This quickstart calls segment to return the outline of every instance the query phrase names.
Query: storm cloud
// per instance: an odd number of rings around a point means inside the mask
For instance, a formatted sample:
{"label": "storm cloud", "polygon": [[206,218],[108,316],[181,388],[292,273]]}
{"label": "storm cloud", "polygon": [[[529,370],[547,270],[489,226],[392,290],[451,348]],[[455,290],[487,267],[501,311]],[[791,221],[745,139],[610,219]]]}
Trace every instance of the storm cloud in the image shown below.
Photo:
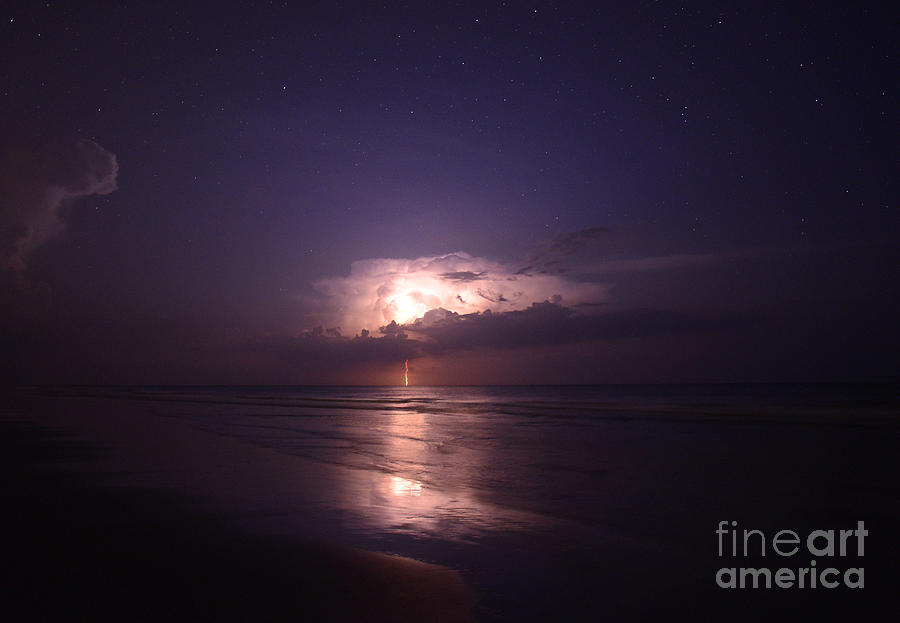
{"label": "storm cloud", "polygon": [[104,195],[116,190],[117,163],[115,155],[94,142],[86,139],[20,142],[0,146],[0,269],[22,272],[27,266],[28,256],[52,238],[61,234],[65,230],[61,212],[66,205],[80,198],[95,194]]}
{"label": "storm cloud", "polygon": [[[522,261],[500,262],[459,252],[415,258],[376,258],[354,262],[347,276],[322,279],[315,283],[315,294],[306,301],[307,317],[317,318],[321,325],[272,347],[290,360],[320,360],[335,365],[353,363],[398,361],[484,348],[498,351],[675,334],[693,333],[726,328],[747,320],[636,306],[612,299],[609,284],[596,278],[596,258],[583,258],[581,251],[594,252],[596,243],[607,236],[608,230],[598,227],[562,234],[541,243],[522,269]],[[649,261],[643,270],[660,270],[671,267],[669,261]],[[676,258],[675,267],[695,265],[695,258]],[[586,266],[580,263],[585,259],[594,260]],[[633,267],[614,266],[626,270]]]}
{"label": "storm cloud", "polygon": [[305,301],[307,309],[325,326],[340,327],[345,334],[357,334],[363,329],[374,330],[394,322],[401,325],[413,323],[430,310],[441,309],[462,315],[491,311],[501,313],[528,309],[533,303],[554,300],[568,306],[602,303],[607,297],[607,288],[603,283],[576,281],[559,274],[520,274],[517,265],[472,256],[462,252],[411,259],[387,258],[362,260],[352,263],[349,275],[318,280],[314,285],[316,293]]}
{"label": "storm cloud", "polygon": [[603,310],[598,313],[587,313],[549,301],[532,304],[528,309],[501,313],[489,312],[464,316],[450,315],[436,322],[418,322],[404,327],[411,336],[425,338],[428,344],[426,348],[436,352],[484,347],[499,349],[510,349],[580,342],[656,336],[664,334],[689,333],[723,328],[747,320],[720,316],[702,316],[667,310],[645,309]]}
{"label": "storm cloud", "polygon": [[351,338],[318,327],[293,338],[278,338],[259,343],[264,349],[279,353],[283,359],[290,361],[316,361],[326,366],[344,366],[374,362],[385,363],[479,349],[505,351],[536,347],[682,334],[696,334],[756,324],[755,320],[746,316],[722,314],[696,314],[648,308],[609,310],[591,306],[569,308],[551,300],[531,304],[527,309],[502,312],[488,311],[462,315],[440,308],[430,310],[421,318],[407,324],[390,323],[379,328],[376,337],[366,332]]}

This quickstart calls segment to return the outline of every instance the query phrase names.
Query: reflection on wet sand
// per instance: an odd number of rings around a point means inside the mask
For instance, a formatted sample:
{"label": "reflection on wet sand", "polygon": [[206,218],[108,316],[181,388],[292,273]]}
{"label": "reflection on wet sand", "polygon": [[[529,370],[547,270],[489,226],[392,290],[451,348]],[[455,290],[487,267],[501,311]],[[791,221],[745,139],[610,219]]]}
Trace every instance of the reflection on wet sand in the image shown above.
{"label": "reflection on wet sand", "polygon": [[529,513],[500,507],[477,495],[472,482],[484,473],[486,461],[479,450],[459,444],[463,437],[453,435],[454,426],[448,426],[446,421],[433,422],[434,418],[447,418],[447,414],[431,414],[420,405],[415,410],[402,408],[382,411],[377,432],[383,445],[369,469],[355,470],[357,482],[347,490],[365,494],[341,501],[348,512],[359,513],[362,530],[468,540],[490,529],[538,528],[545,519]]}
{"label": "reflection on wet sand", "polygon": [[422,492],[422,483],[395,476],[391,476],[391,492],[397,496],[421,496]]}

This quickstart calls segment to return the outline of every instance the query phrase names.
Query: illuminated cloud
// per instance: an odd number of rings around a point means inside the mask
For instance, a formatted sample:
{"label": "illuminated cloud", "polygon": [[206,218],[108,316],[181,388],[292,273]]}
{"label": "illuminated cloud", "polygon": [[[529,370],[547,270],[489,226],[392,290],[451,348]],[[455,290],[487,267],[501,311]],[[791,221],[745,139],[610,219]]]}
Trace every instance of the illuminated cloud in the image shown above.
{"label": "illuminated cloud", "polygon": [[19,271],[25,269],[27,256],[65,228],[59,212],[63,206],[79,198],[95,194],[104,195],[116,190],[117,163],[116,156],[93,141],[79,140],[8,145],[0,146],[0,269]]}
{"label": "illuminated cloud", "polygon": [[570,280],[559,274],[523,271],[520,264],[508,264],[472,256],[463,252],[412,259],[370,259],[354,262],[348,276],[324,279],[314,283],[317,293],[317,316],[324,326],[340,327],[344,334],[357,334],[364,329],[373,331],[391,324],[408,325],[420,319],[434,320],[436,315],[457,314],[462,316],[488,311],[499,313],[527,310],[534,303],[549,301],[569,307],[604,302],[607,288],[602,284]]}

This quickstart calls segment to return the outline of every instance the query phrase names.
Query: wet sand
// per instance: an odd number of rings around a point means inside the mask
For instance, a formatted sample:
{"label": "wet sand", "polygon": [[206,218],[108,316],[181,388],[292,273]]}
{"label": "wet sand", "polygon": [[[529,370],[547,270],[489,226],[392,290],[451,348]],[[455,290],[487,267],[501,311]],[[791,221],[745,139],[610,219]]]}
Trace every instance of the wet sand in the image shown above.
{"label": "wet sand", "polygon": [[[102,471],[112,449],[95,440],[111,434],[133,450],[132,470],[147,458],[141,452],[163,452],[171,437],[162,436],[170,425],[130,415],[128,427],[114,426],[115,416],[92,403],[70,400],[11,405],[0,421],[0,489],[4,503],[0,529],[3,566],[0,594],[4,621],[130,620],[135,621],[307,620],[312,621],[471,621],[475,595],[455,571],[402,557],[362,551],[284,535],[251,533],[209,501],[198,505],[196,500],[169,487],[130,486],[115,482],[123,476]],[[214,457],[225,458],[231,440],[207,439],[202,452],[196,441],[203,433],[182,431],[182,449],[159,455],[180,468],[168,477],[190,474],[230,488],[216,471]],[[92,442],[47,423],[53,418],[71,419],[84,409],[94,409]],[[181,469],[190,455],[190,464],[207,465],[207,471]],[[41,408],[40,423],[26,419],[33,408]]]}
{"label": "wet sand", "polygon": [[[196,429],[185,422],[172,404],[93,395],[84,391],[6,393],[0,420],[0,485],[2,493],[3,620],[128,620],[489,621],[637,621],[691,617],[700,620],[871,620],[894,603],[898,580],[900,497],[898,485],[900,425],[860,420],[816,426],[807,422],[757,423],[750,419],[736,427],[698,422],[673,427],[636,423],[606,431],[590,449],[612,460],[591,512],[602,513],[603,524],[592,526],[593,541],[573,531],[551,548],[525,535],[502,534],[466,547],[462,573],[437,565],[340,546],[346,531],[329,513],[318,513],[334,487],[359,487],[359,478],[342,479],[342,469]],[[717,557],[715,525],[726,518],[740,520],[740,528],[759,528],[770,536],[780,529],[852,528],[863,519],[870,533],[865,560],[837,560],[834,566],[866,565],[866,588],[725,590],[715,587],[715,570],[722,566],[808,567],[810,557],[751,559]],[[444,540],[431,543],[439,551],[422,559],[445,562],[455,546]],[[585,500],[595,492],[579,488]]]}

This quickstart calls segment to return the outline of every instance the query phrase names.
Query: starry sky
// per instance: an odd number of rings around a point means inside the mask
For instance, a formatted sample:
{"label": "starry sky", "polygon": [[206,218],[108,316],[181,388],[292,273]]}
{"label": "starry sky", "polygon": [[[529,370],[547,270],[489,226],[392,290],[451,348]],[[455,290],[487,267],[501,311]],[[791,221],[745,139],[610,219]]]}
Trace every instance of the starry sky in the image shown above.
{"label": "starry sky", "polygon": [[898,52],[895,14],[849,3],[415,3],[277,2],[210,5],[162,2],[130,3],[15,3],[3,6],[0,45],[0,321],[4,383],[157,383],[396,384],[408,359],[411,384],[609,383],[896,380],[898,344],[896,85]]}

